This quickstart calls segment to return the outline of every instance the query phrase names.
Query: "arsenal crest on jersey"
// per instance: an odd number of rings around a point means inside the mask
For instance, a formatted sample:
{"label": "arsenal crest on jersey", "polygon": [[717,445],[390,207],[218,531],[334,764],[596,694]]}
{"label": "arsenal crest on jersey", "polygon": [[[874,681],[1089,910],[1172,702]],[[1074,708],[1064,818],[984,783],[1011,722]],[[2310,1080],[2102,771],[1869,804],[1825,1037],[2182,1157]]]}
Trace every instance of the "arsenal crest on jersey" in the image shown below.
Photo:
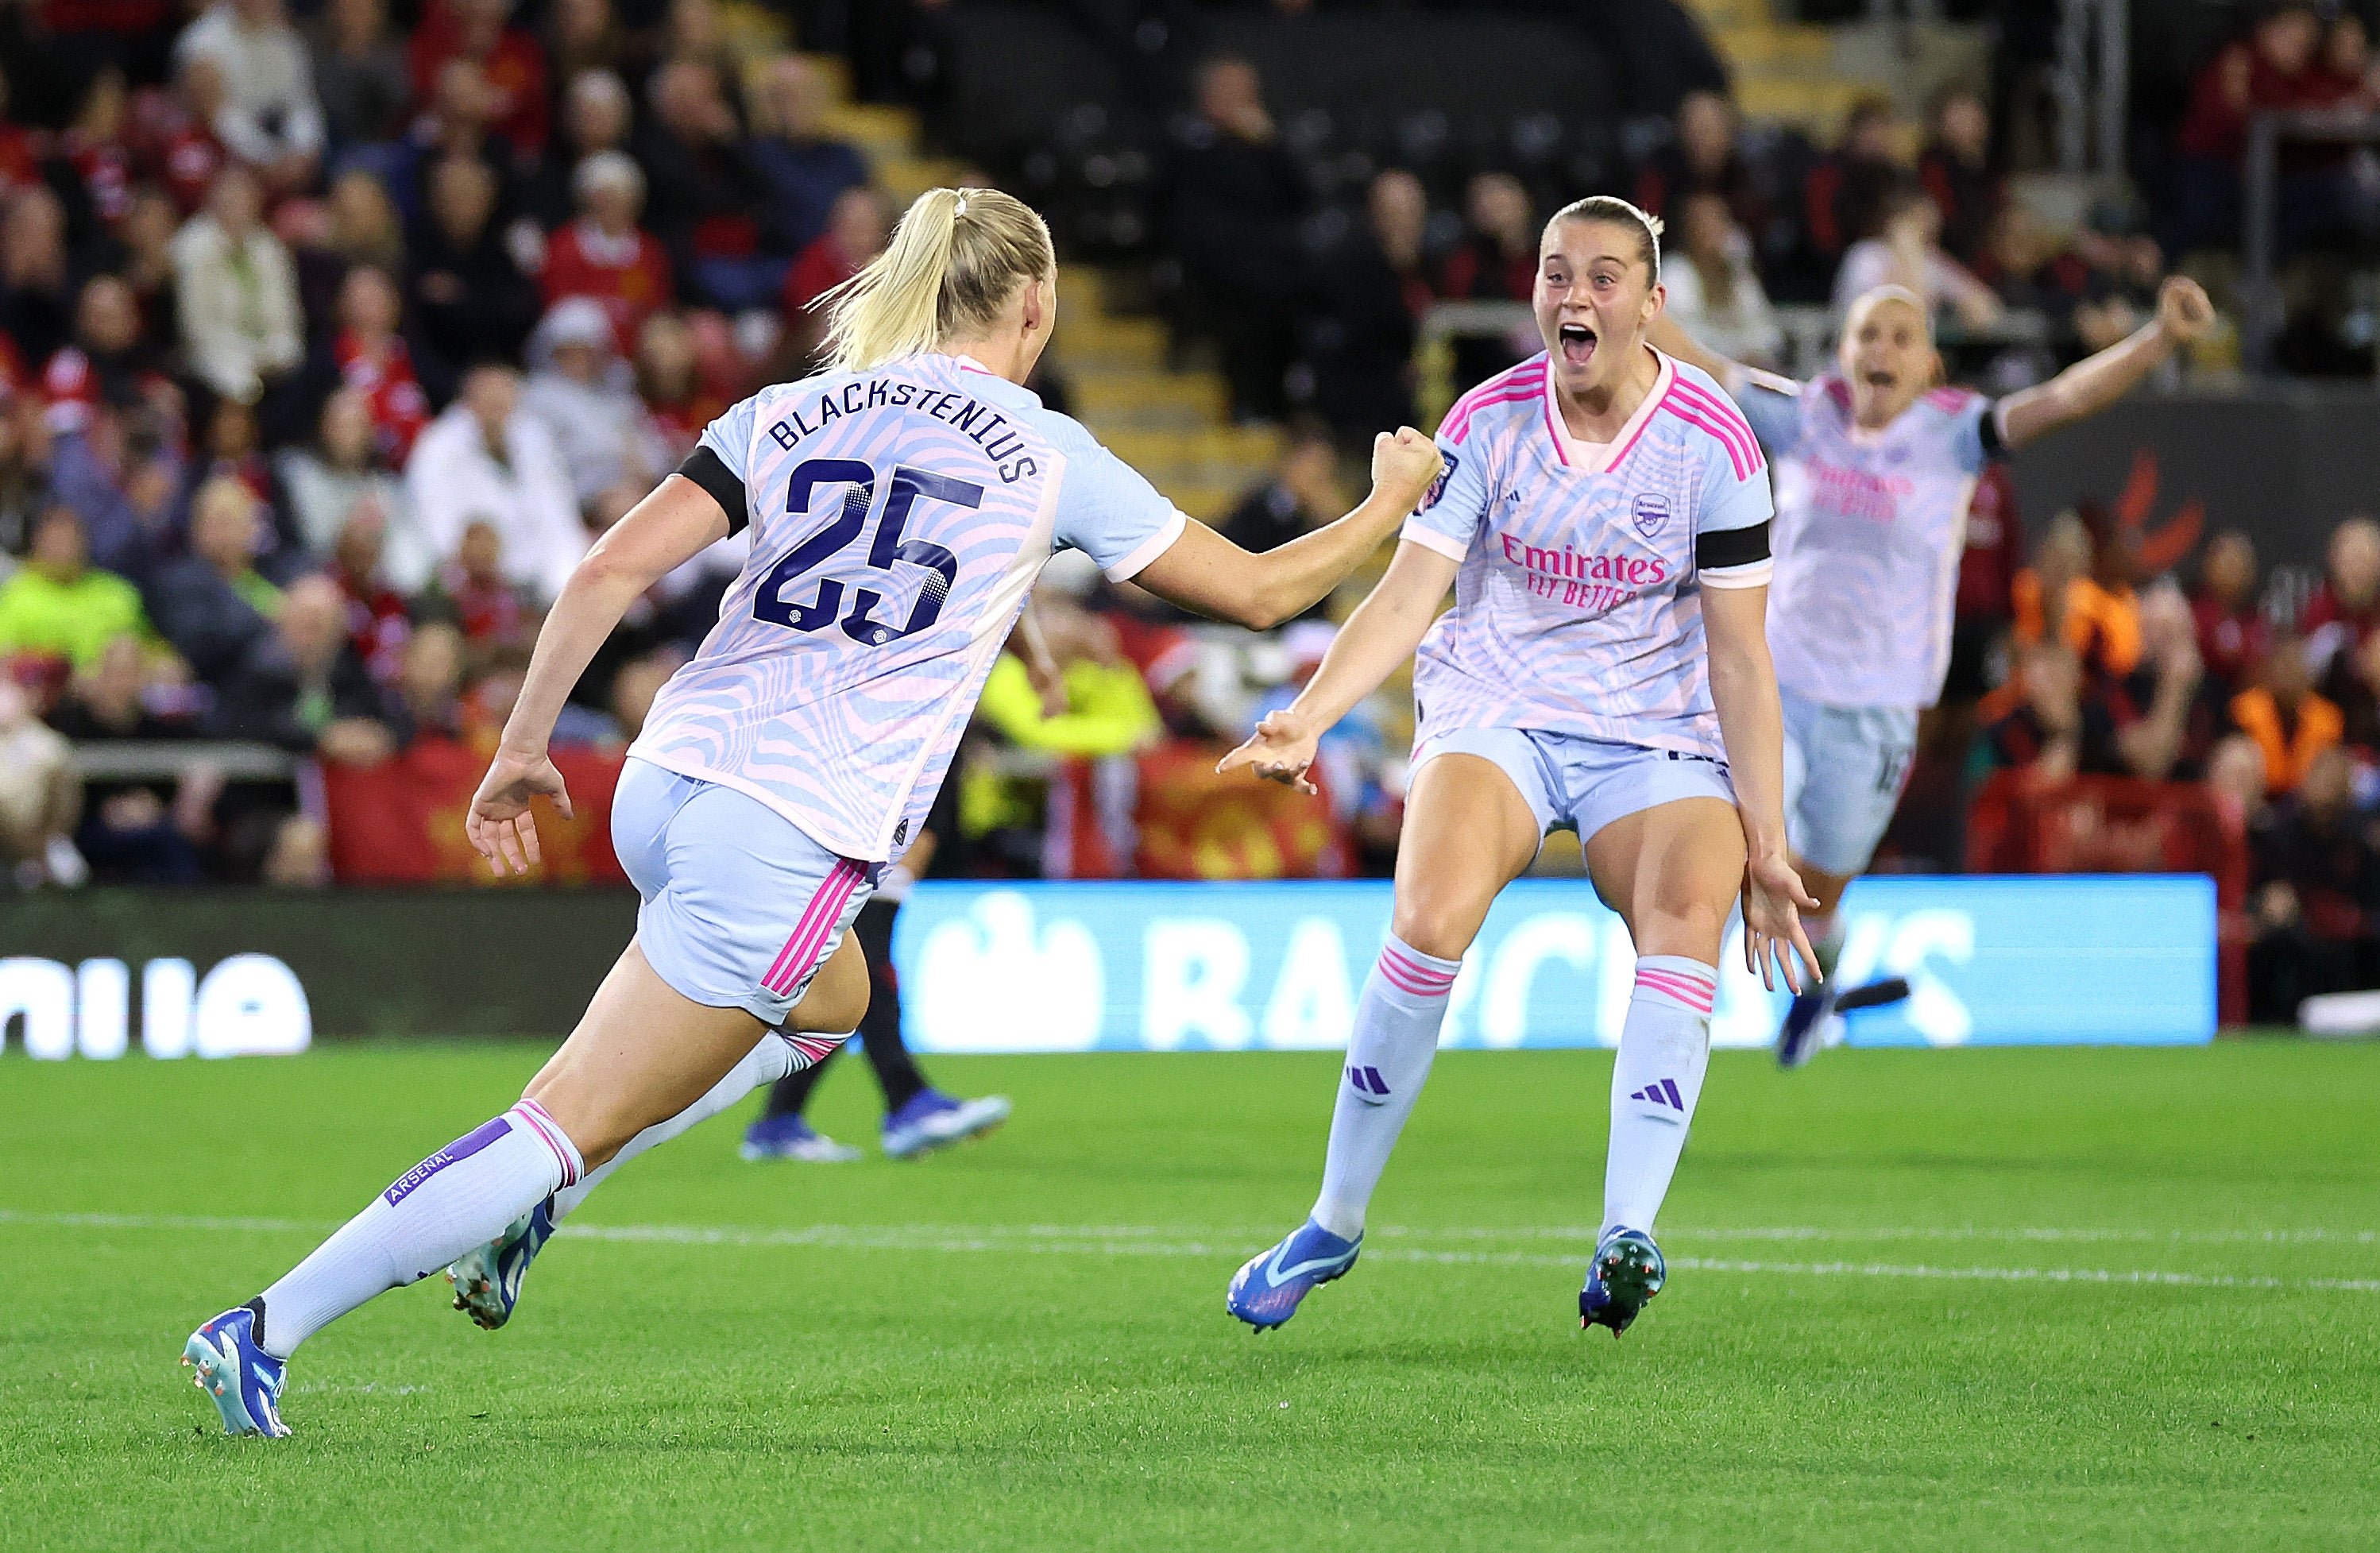
{"label": "arsenal crest on jersey", "polygon": [[1658,493],[1642,493],[1633,497],[1632,510],[1634,526],[1643,537],[1650,539],[1667,523],[1671,514],[1668,498]]}

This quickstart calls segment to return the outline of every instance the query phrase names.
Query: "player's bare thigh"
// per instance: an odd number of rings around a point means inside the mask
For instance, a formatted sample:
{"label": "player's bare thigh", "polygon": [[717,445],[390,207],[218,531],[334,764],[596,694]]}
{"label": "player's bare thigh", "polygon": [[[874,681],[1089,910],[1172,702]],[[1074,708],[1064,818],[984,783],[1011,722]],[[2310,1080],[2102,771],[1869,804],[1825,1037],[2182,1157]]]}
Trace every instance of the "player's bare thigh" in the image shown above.
{"label": "player's bare thigh", "polygon": [[[575,1030],[523,1092],[554,1117],[591,1171],[643,1129],[676,1114],[703,1096],[768,1033],[758,1018],[741,1008],[713,1008],[690,1001],[661,980],[633,940],[601,984]],[[795,1008],[792,1024],[797,1029],[835,1033],[855,1028],[868,1003],[868,981],[865,959],[855,938],[847,933]]]}
{"label": "player's bare thigh", "polygon": [[1402,941],[1423,952],[1445,959],[1459,959],[1473,941],[1496,894],[1534,862],[1540,838],[1535,815],[1510,778],[1493,761],[1470,754],[1450,753],[1429,758],[1415,771],[1408,795],[1396,867],[1392,929]]}
{"label": "player's bare thigh", "polygon": [[1627,921],[1637,953],[1682,955],[1716,965],[1734,903],[1742,886],[1747,852],[1737,809],[1718,798],[1696,796],[1658,805],[1609,823],[1588,839],[1584,849],[1590,874],[1600,897]]}

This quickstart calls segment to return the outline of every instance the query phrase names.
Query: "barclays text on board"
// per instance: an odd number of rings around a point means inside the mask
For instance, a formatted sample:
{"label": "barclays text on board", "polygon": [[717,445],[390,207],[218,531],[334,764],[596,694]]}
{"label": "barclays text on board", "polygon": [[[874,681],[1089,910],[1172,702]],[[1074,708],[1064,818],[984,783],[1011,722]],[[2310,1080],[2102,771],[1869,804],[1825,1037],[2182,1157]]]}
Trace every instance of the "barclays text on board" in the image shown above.
{"label": "barclays text on board", "polygon": [[[1231,885],[934,881],[917,886],[899,917],[894,946],[908,1037],[922,1051],[954,1052],[1341,1048],[1390,917],[1390,889],[1384,881]],[[1848,937],[1839,973],[1846,985],[1899,974],[1913,985],[1906,1003],[1851,1016],[1850,1045],[2177,1044],[2210,1041],[2216,1024],[2216,907],[2213,882],[2202,877],[2056,877],[1861,880],[1846,898]],[[1453,989],[1444,1044],[1487,1048],[1615,1045],[1634,974],[1626,929],[1581,880],[1521,880],[1500,897]],[[1784,1003],[1743,969],[1739,940],[1729,944],[1712,1033],[1718,1045],[1765,1045]]]}

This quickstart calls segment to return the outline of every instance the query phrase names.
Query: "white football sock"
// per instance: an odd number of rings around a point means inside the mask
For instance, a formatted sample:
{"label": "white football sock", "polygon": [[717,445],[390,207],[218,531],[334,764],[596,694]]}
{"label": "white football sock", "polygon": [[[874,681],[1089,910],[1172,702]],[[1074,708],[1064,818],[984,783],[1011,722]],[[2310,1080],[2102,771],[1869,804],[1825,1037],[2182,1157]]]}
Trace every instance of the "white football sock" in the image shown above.
{"label": "white football sock", "polygon": [[1391,934],[1365,986],[1356,1009],[1354,1027],[1337,1095],[1321,1190],[1312,1215],[1330,1233],[1351,1239],[1362,1232],[1367,1205],[1432,1063],[1451,990],[1462,963],[1421,953]]}
{"label": "white football sock", "polygon": [[1682,956],[1647,955],[1638,957],[1635,982],[1626,1013],[1612,1081],[1603,1231],[1621,1226],[1649,1232],[1672,1178],[1686,1137],[1707,1065],[1709,1020],[1718,981],[1717,967]]}
{"label": "white football sock", "polygon": [[556,1223],[576,1210],[591,1192],[625,1162],[731,1107],[754,1089],[820,1062],[844,1037],[802,1036],[791,1038],[773,1029],[765,1032],[754,1049],[698,1101],[675,1115],[640,1132],[606,1162],[554,1195],[549,1215]]}
{"label": "white football sock", "polygon": [[285,1359],[313,1332],[387,1290],[412,1283],[500,1234],[513,1219],[580,1174],[580,1154],[560,1127],[535,1101],[527,1099],[423,1159],[263,1293],[258,1341],[268,1354]]}

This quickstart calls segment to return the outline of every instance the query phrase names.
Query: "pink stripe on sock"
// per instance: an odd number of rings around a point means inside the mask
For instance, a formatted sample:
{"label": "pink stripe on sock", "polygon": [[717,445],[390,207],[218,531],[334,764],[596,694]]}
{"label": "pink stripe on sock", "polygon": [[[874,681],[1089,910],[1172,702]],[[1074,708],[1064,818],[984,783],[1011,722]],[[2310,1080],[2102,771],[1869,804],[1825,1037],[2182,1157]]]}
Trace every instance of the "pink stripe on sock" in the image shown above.
{"label": "pink stripe on sock", "polygon": [[564,1187],[575,1184],[577,1179],[574,1153],[557,1141],[558,1136],[567,1136],[560,1126],[537,1102],[524,1098],[513,1108],[554,1155],[561,1169]]}
{"label": "pink stripe on sock", "polygon": [[1715,987],[1693,979],[1663,972],[1640,970],[1635,977],[1636,985],[1687,1001],[1707,1006],[1714,997]]}
{"label": "pink stripe on sock", "polygon": [[1377,965],[1377,968],[1383,978],[1408,995],[1418,997],[1429,997],[1437,995],[1429,987],[1410,980],[1409,975],[1390,965],[1384,956]]}
{"label": "pink stripe on sock", "polygon": [[1458,973],[1454,971],[1446,971],[1421,962],[1411,953],[1402,952],[1393,947],[1384,948],[1384,956],[1394,960],[1400,968],[1417,978],[1426,982],[1451,985]]}
{"label": "pink stripe on sock", "polygon": [[1455,973],[1443,972],[1418,963],[1392,947],[1383,949],[1381,959],[1384,972],[1401,986],[1423,995],[1435,995],[1450,989],[1455,979]]}
{"label": "pink stripe on sock", "polygon": [[1636,984],[1707,1010],[1715,996],[1716,984],[1686,974],[1654,968],[1639,968],[1635,977]]}

